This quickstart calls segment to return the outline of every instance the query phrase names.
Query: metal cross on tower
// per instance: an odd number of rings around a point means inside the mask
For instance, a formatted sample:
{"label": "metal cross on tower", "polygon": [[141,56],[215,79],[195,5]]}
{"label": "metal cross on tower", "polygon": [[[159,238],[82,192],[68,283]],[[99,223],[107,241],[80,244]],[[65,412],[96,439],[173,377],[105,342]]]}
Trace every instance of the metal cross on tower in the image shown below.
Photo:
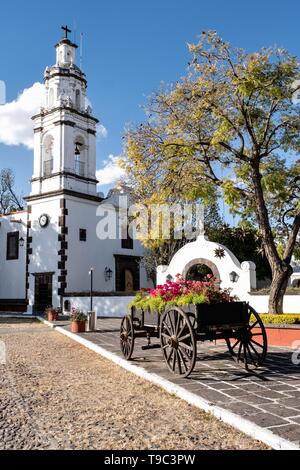
{"label": "metal cross on tower", "polygon": [[73,32],[68,28],[67,24],[66,26],[62,26],[61,29],[65,31],[65,39],[68,39],[68,33],[69,33]]}

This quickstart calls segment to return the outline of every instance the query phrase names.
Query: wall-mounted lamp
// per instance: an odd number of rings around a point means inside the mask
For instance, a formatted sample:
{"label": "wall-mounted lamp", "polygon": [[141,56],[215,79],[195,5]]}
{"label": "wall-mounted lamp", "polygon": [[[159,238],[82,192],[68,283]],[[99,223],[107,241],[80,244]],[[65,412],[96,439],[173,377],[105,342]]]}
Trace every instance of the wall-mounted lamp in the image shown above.
{"label": "wall-mounted lamp", "polygon": [[25,241],[23,237],[22,236],[19,240],[19,246],[22,247],[24,246]]}
{"label": "wall-mounted lamp", "polygon": [[234,271],[232,271],[229,275],[230,280],[232,283],[236,283],[238,281],[239,277],[239,275]]}
{"label": "wall-mounted lamp", "polygon": [[104,273],[105,281],[109,281],[112,277],[112,275],[113,273],[111,269],[106,267]]}

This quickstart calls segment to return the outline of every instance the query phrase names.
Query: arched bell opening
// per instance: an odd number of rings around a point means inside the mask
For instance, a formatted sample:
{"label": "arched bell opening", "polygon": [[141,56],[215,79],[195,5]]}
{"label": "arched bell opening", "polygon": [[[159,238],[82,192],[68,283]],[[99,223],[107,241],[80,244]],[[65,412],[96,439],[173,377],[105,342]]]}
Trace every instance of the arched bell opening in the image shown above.
{"label": "arched bell opening", "polygon": [[48,134],[44,139],[43,143],[42,156],[42,172],[43,176],[49,176],[52,174],[53,170],[53,152],[54,140],[53,136]]}
{"label": "arched bell opening", "polygon": [[78,136],[75,140],[74,145],[74,164],[75,174],[79,176],[86,176],[86,160],[87,146],[86,148],[85,142],[82,136]]}

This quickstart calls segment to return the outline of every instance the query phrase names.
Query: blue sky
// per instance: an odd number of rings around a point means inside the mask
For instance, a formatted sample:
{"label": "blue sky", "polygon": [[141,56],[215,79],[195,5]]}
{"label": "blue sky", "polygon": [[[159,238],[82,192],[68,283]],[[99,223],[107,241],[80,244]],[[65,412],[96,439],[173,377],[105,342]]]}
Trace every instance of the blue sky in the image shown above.
{"label": "blue sky", "polygon": [[[53,46],[61,36],[61,24],[77,25],[77,34],[84,32],[84,48],[83,67],[88,79],[88,96],[93,105],[94,112],[108,131],[108,135],[98,142],[97,169],[101,168],[108,156],[121,154],[122,136],[125,125],[130,122],[140,122],[143,118],[142,106],[150,93],[158,87],[161,81],[172,82],[184,75],[189,57],[186,44],[197,40],[197,36],[204,30],[211,29],[217,30],[222,37],[236,46],[253,51],[265,46],[276,45],[289,49],[292,54],[299,55],[299,31],[300,5],[295,1],[287,0],[283,2],[255,0],[246,4],[235,0],[220,1],[182,0],[131,0],[83,1],[73,0],[44,2],[33,0],[23,1],[17,0],[0,5],[0,79],[7,83],[7,101],[13,101],[25,88],[29,88],[36,82],[41,81],[45,66],[54,64],[55,52]],[[25,196],[29,191],[29,182],[32,172],[32,152],[22,145],[12,146],[0,144],[0,168],[9,167],[14,169],[18,188]],[[99,187],[103,192],[108,187]]]}

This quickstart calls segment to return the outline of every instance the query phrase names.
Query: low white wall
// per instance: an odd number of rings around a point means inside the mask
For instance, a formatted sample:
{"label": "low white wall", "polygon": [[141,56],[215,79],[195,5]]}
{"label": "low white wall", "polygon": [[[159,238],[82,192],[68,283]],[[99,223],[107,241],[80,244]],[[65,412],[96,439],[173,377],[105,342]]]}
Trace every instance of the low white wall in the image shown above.
{"label": "low white wall", "polygon": [[[133,297],[131,296],[103,296],[99,297],[93,297],[93,309],[96,313],[98,317],[122,317],[127,314],[128,308],[128,304],[132,301]],[[64,300],[69,300],[72,308],[73,307],[79,308],[86,312],[90,310],[90,297],[65,297]]]}
{"label": "low white wall", "polygon": [[[134,297],[131,296],[110,296],[106,297],[93,297],[93,308],[96,312],[98,317],[123,317],[128,311],[127,307]],[[249,294],[240,300],[246,301],[259,313],[268,313],[268,295],[253,295]],[[283,309],[284,313],[293,313],[300,314],[300,295],[286,295],[284,299]],[[72,307],[77,307],[86,312],[90,310],[90,297],[69,297],[63,299],[70,301]]]}
{"label": "low white wall", "polygon": [[[259,313],[268,313],[268,303],[269,295],[253,295],[249,294],[244,298],[239,297],[241,301],[242,300],[248,301],[251,306]],[[293,313],[300,314],[300,295],[287,295],[284,297],[283,308],[284,313]]]}

